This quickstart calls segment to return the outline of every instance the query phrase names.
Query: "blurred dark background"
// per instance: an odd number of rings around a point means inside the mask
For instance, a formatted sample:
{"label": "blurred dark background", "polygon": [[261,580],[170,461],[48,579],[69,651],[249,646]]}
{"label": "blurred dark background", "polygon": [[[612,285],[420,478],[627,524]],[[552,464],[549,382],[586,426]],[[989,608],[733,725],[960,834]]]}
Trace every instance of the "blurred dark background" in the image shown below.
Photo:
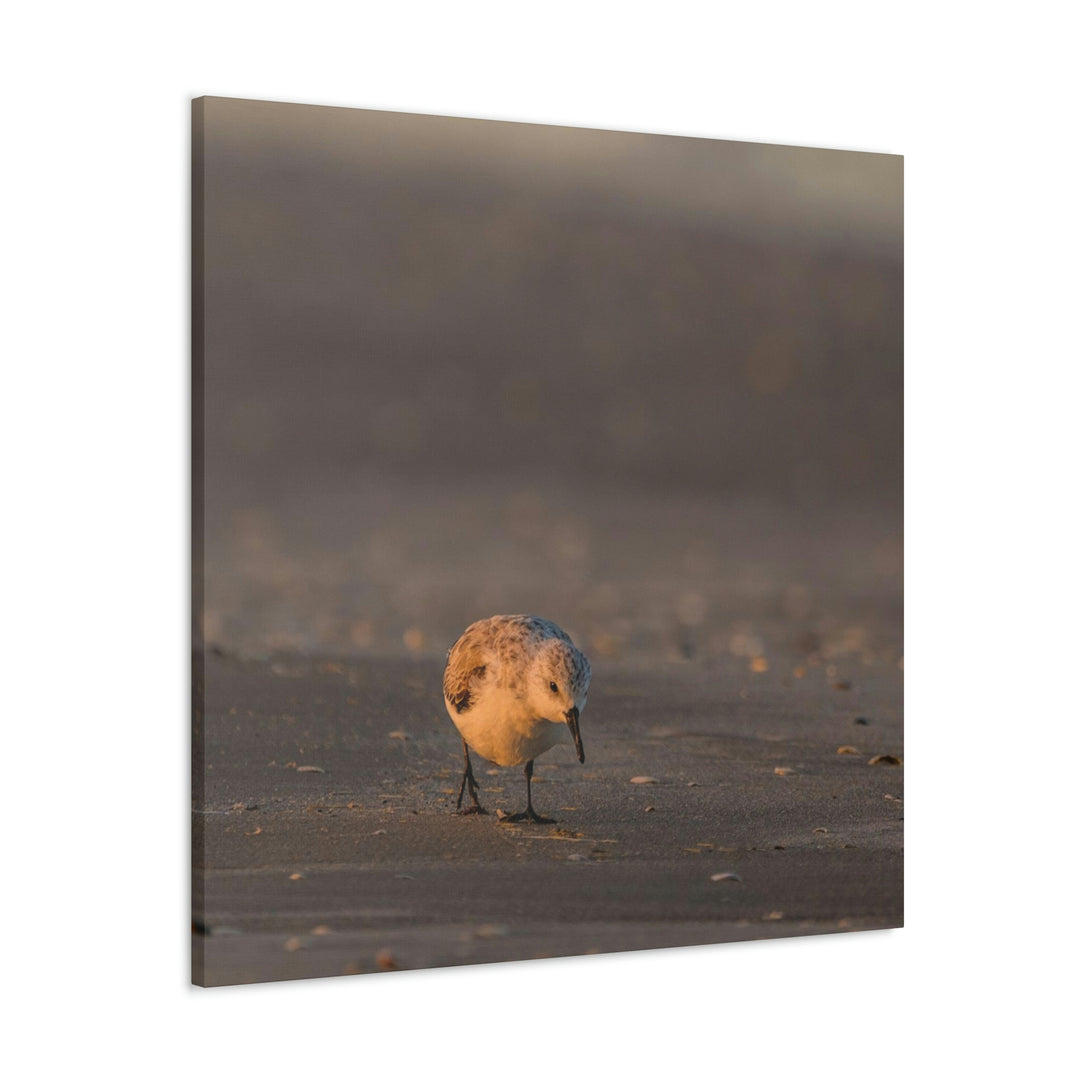
{"label": "blurred dark background", "polygon": [[894,156],[221,99],[203,100],[205,340],[205,634],[211,644],[248,651],[442,651],[467,622],[498,610],[533,610],[561,621],[601,655],[687,659],[734,651],[748,639],[755,658],[773,641],[857,642],[864,659],[899,653],[902,465],[902,159]]}

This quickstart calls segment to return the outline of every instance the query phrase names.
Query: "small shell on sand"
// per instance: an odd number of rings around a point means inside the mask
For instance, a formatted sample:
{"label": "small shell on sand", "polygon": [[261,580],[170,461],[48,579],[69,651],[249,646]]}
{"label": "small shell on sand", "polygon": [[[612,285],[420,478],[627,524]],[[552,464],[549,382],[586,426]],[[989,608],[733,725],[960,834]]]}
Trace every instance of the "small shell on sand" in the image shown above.
{"label": "small shell on sand", "polygon": [[723,872],[710,875],[710,881],[715,882],[723,882],[727,881],[738,882],[742,880],[738,874],[733,872]]}
{"label": "small shell on sand", "polygon": [[655,784],[659,782],[656,778],[645,776],[638,776],[631,778],[630,783],[637,784]]}
{"label": "small shell on sand", "polygon": [[902,765],[902,760],[891,754],[877,754],[868,761],[868,765],[890,765],[897,766]]}
{"label": "small shell on sand", "polygon": [[796,771],[788,767],[778,766],[773,769],[775,775],[782,776],[793,775]]}
{"label": "small shell on sand", "polygon": [[375,963],[381,971],[387,972],[400,970],[400,966],[395,958],[389,949],[384,949],[375,954]]}
{"label": "small shell on sand", "polygon": [[855,747],[850,745],[842,745],[837,750],[837,754],[858,754],[859,750]]}

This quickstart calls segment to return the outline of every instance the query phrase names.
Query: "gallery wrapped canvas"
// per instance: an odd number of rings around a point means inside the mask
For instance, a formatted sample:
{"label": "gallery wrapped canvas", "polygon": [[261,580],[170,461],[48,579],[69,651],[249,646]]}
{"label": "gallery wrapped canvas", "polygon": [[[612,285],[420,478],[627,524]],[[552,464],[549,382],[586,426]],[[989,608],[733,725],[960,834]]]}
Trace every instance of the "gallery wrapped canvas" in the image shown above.
{"label": "gallery wrapped canvas", "polygon": [[902,555],[902,159],[891,155],[204,97],[193,102],[193,457],[192,980],[207,986],[890,928],[903,924]]}

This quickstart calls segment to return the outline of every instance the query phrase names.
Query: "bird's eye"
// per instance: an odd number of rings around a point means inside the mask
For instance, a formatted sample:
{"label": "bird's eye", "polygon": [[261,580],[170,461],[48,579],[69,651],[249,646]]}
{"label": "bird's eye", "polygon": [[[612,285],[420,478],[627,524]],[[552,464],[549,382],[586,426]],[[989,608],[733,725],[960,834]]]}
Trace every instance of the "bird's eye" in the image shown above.
{"label": "bird's eye", "polygon": [[550,682],[550,688],[553,693],[558,693],[558,685],[554,682]]}

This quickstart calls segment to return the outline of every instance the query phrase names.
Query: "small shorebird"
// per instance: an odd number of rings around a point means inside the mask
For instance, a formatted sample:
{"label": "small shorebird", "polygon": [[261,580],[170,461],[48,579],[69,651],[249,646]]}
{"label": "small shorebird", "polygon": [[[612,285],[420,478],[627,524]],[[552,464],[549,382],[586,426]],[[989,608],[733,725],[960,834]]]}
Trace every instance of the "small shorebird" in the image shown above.
{"label": "small shorebird", "polygon": [[[496,616],[471,624],[449,650],[443,682],[444,699],[448,712],[463,739],[464,771],[456,803],[459,814],[486,813],[479,801],[469,755],[470,748],[501,767],[524,763],[527,788],[527,809],[501,820],[550,823],[554,820],[538,816],[531,805],[531,785],[534,759],[557,743],[563,723],[570,729],[580,763],[585,761],[578,721],[586,702],[591,675],[589,662],[560,627],[535,615]],[[461,811],[466,786],[473,805]]]}

